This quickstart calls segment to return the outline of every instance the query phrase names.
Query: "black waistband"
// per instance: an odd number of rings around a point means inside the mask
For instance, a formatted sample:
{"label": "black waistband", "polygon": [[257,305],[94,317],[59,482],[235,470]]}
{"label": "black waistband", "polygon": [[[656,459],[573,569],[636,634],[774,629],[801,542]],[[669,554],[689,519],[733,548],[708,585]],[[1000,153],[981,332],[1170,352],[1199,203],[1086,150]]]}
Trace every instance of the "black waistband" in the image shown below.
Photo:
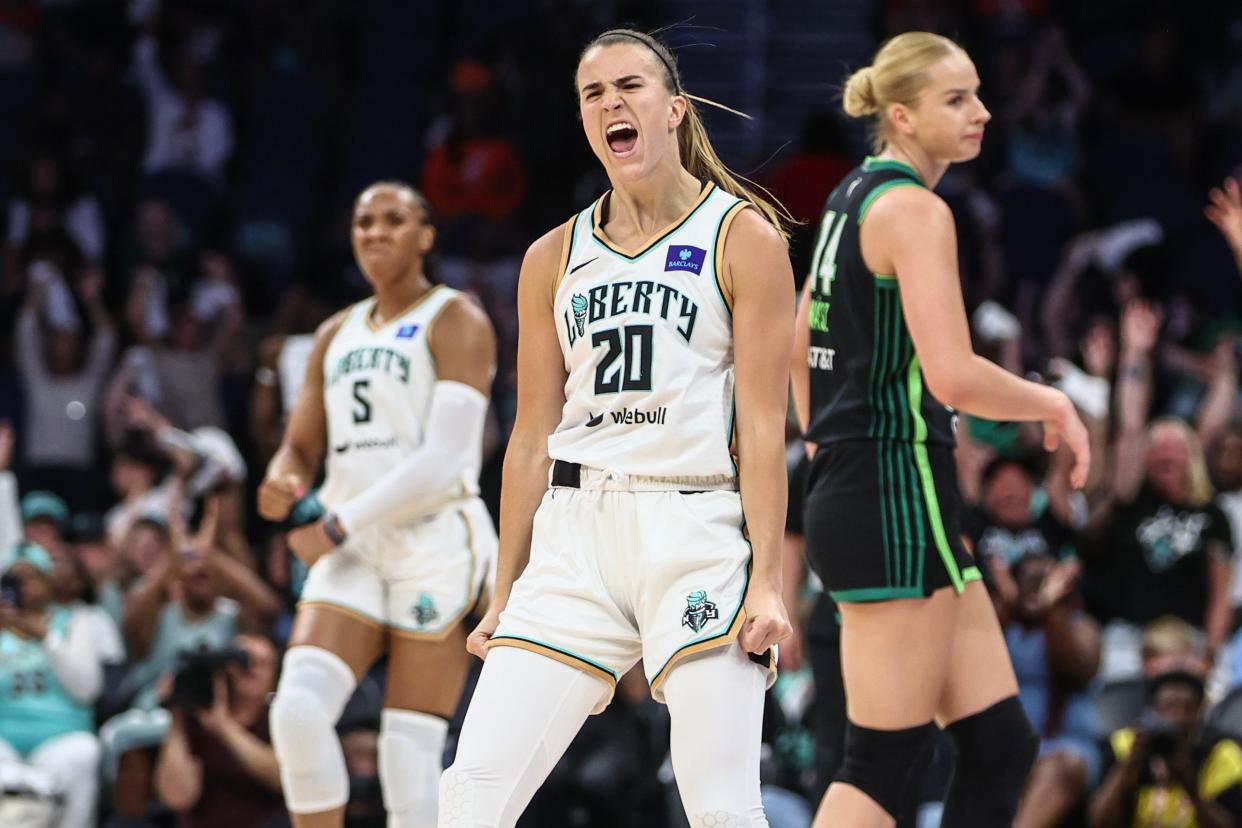
{"label": "black waistband", "polygon": [[581,464],[568,462],[558,459],[553,462],[551,483],[553,487],[581,488]]}
{"label": "black waistband", "polygon": [[[552,487],[575,488],[581,488],[581,464],[559,460],[554,461],[552,469],[551,483]],[[707,490],[678,490],[681,495],[688,495],[701,493]]]}

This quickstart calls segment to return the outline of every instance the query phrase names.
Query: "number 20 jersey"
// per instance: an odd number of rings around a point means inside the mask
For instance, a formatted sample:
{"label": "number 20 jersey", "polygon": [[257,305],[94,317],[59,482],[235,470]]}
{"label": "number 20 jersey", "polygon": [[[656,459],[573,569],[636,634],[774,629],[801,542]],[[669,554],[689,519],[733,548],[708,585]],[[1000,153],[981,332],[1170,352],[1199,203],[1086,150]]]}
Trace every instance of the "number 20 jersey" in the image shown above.
{"label": "number 20 jersey", "polygon": [[708,182],[689,211],[637,251],[622,251],[600,231],[601,216],[607,215],[610,192],[573,218],[567,229],[553,309],[567,377],[561,422],[549,439],[549,455],[555,459],[628,474],[662,477],[735,477],[736,469],[731,448],[735,412],[732,314],[719,281],[724,242],[730,223],[748,204]]}

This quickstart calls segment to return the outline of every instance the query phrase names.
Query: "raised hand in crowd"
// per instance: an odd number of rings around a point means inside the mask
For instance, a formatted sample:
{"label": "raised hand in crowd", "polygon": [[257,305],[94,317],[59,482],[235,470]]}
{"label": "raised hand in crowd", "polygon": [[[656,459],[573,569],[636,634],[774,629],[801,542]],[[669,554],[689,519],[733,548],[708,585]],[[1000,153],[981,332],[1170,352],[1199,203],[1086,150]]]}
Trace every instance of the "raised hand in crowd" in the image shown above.
{"label": "raised hand in crowd", "polygon": [[15,444],[15,432],[10,422],[6,420],[0,420],[0,472],[8,471],[12,465],[13,455],[13,451]]}
{"label": "raised hand in crowd", "polygon": [[1209,193],[1209,204],[1204,211],[1207,218],[1218,228],[1233,252],[1240,274],[1242,274],[1242,187],[1234,176],[1227,177],[1220,187],[1213,188]]}

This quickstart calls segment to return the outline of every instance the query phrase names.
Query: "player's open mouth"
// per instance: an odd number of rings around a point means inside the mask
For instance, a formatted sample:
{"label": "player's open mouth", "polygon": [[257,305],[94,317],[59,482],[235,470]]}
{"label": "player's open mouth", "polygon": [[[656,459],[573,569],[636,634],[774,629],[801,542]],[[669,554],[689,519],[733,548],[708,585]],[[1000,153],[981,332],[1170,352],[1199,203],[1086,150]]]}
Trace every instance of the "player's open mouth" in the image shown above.
{"label": "player's open mouth", "polygon": [[616,157],[628,157],[636,148],[638,137],[637,129],[631,122],[622,120],[612,123],[606,129],[606,140],[611,151]]}

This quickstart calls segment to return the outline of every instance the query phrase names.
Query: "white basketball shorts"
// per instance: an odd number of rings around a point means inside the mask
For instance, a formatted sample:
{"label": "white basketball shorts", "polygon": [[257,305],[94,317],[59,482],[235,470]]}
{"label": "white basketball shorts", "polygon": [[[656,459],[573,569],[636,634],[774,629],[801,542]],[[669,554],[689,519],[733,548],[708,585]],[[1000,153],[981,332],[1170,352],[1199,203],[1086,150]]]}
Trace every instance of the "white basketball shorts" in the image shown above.
{"label": "white basketball shorts", "polygon": [[484,503],[476,498],[458,502],[420,521],[400,527],[373,527],[353,535],[339,548],[325,555],[309,569],[298,606],[324,605],[413,638],[443,639],[481,600],[494,582],[497,539],[493,523]]}
{"label": "white basketball shorts", "polygon": [[[612,687],[641,658],[654,697],[662,703],[661,683],[672,667],[686,656],[735,642],[745,620],[743,605],[749,578],[751,548],[744,536],[740,495],[735,491],[629,491],[623,474],[583,469],[582,488],[550,487],[534,517],[529,564],[516,582],[488,647],[513,646],[537,652],[586,671]],[[604,473],[617,485],[591,488]],[[594,713],[601,712],[611,699],[610,695]],[[769,681],[776,680],[773,663]]]}

